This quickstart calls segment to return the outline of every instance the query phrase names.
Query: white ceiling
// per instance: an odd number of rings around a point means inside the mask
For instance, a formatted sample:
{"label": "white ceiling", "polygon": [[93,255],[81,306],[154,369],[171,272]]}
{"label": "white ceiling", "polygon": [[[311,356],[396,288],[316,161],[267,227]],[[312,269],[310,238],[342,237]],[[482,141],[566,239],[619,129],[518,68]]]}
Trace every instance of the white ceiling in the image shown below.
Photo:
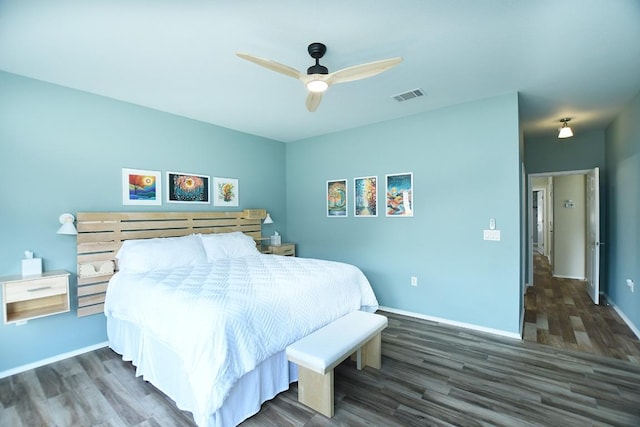
{"label": "white ceiling", "polygon": [[[325,0],[313,2],[297,0],[268,1],[260,0],[217,1],[159,0],[0,0],[0,66],[1,70],[121,100],[269,138],[287,142],[516,91],[521,94],[521,117],[525,136],[555,135],[561,117],[571,117],[575,132],[604,128],[640,90],[640,0]],[[272,59],[303,71],[314,62],[305,51],[309,42],[323,41],[329,48],[321,63],[333,71],[349,66],[396,56],[405,58],[399,66],[369,79],[331,86],[315,114],[307,111],[304,104],[306,94],[302,83],[235,57],[236,50]],[[428,96],[400,103],[390,96],[420,87]]]}

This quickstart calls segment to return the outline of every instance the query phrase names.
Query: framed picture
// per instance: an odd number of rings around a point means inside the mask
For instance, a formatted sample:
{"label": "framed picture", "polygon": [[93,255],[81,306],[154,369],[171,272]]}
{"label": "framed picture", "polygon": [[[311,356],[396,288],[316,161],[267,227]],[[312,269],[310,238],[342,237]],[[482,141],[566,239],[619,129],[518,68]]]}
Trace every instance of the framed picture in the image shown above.
{"label": "framed picture", "polygon": [[213,180],[213,186],[215,194],[214,199],[214,206],[222,206],[235,207],[239,206],[239,194],[238,181],[237,179],[214,177]]}
{"label": "framed picture", "polygon": [[123,205],[162,205],[161,194],[161,172],[156,171],[122,168],[122,189]]}
{"label": "framed picture", "polygon": [[414,213],[413,175],[410,171],[409,173],[391,174],[386,174],[386,216],[391,217],[412,217]]}
{"label": "framed picture", "polygon": [[195,203],[210,204],[210,177],[202,175],[176,172],[167,172],[167,202],[176,203]]}
{"label": "framed picture", "polygon": [[377,176],[369,176],[365,177],[354,178],[354,190],[355,194],[354,201],[354,216],[359,217],[378,217],[377,206]]}
{"label": "framed picture", "polygon": [[348,213],[347,208],[347,179],[341,179],[339,180],[331,180],[327,181],[326,190],[327,216],[330,217],[346,217]]}

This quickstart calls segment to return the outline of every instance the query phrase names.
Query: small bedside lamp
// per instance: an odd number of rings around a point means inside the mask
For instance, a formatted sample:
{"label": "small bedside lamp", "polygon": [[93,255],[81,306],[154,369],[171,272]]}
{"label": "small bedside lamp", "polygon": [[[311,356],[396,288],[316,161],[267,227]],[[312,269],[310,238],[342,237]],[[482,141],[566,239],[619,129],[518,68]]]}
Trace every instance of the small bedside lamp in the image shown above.
{"label": "small bedside lamp", "polygon": [[263,222],[263,224],[273,224],[273,221],[269,213],[268,214],[267,212],[266,217]]}
{"label": "small bedside lamp", "polygon": [[59,222],[63,225],[57,230],[57,234],[73,235],[77,235],[77,230],[74,225],[75,218],[72,214],[68,213],[63,213],[59,218]]}

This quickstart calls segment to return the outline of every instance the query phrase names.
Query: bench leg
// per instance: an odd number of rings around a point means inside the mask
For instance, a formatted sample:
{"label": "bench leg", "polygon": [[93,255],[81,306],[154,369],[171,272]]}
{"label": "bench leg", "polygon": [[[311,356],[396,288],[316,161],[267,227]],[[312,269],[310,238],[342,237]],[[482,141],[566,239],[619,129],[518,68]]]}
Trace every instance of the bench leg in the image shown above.
{"label": "bench leg", "polygon": [[333,417],[334,413],[334,373],[333,369],[323,375],[298,365],[298,401],[324,415],[329,418]]}
{"label": "bench leg", "polygon": [[358,358],[358,369],[362,369],[363,367],[368,366],[372,367],[376,369],[381,369],[381,334],[378,334],[370,340],[361,347],[362,348],[357,351],[362,354]]}

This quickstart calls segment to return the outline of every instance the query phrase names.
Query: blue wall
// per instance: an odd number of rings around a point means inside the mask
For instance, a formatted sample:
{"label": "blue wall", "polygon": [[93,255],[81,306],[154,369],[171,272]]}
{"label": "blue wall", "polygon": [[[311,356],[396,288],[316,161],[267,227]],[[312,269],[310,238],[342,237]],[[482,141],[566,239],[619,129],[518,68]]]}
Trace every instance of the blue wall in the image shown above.
{"label": "blue wall", "polygon": [[[606,161],[608,173],[607,190],[607,213],[608,221],[606,235],[606,261],[609,266],[607,278],[609,298],[635,326],[636,331],[640,330],[640,156],[640,92],[625,110],[609,127],[606,132]],[[635,292],[631,293],[625,282],[627,278],[635,281]]]}
{"label": "blue wall", "polygon": [[[164,204],[160,207],[142,207],[122,206],[121,185],[121,168],[126,167],[163,171],[171,171],[195,173],[239,179],[239,209],[264,207],[272,214],[277,226],[286,224],[285,165],[285,147],[283,143],[241,133],[122,102],[0,72],[0,168],[4,182],[0,189],[0,223],[2,227],[0,250],[0,276],[19,274],[23,250],[30,249],[43,259],[45,270],[64,269],[76,273],[75,237],[56,235],[59,215],[64,212],[142,210],[215,210],[212,205]],[[97,315],[78,319],[75,312],[75,298],[71,297],[73,305],[70,313],[32,320],[22,326],[0,324],[0,372],[106,341],[105,316]],[[72,277],[72,296],[75,295],[75,273]]]}
{"label": "blue wall", "polygon": [[[256,137],[141,107],[5,73],[0,73],[0,164],[7,184],[1,187],[0,221],[5,224],[0,247],[0,275],[19,274],[23,250],[30,249],[45,260],[45,270],[64,269],[75,273],[75,238],[55,234],[60,212],[123,210],[208,210],[214,207],[165,204],[161,207],[130,207],[121,204],[121,167],[196,173],[240,179],[240,207],[266,207],[277,222],[266,231],[280,230],[284,241],[297,242],[299,255],[351,262],[362,268],[371,281],[382,306],[511,333],[519,333],[521,309],[520,247],[520,169],[521,153],[517,94],[511,94],[288,144]],[[77,319],[74,299],[71,313],[32,320],[26,326],[0,326],[0,345],[13,350],[0,352],[0,372],[106,341],[105,322],[101,315]],[[388,218],[384,216],[384,174],[414,172],[415,216],[411,218]],[[353,177],[376,175],[379,179],[380,215],[376,218],[353,218]],[[349,179],[350,214],[348,218],[326,218],[325,181],[339,178]],[[502,234],[501,242],[483,242],[482,233],[493,216]],[[418,287],[410,287],[409,276],[418,276]],[[72,294],[76,286],[72,275]]]}
{"label": "blue wall", "polygon": [[574,137],[566,139],[558,139],[556,133],[547,137],[529,138],[525,139],[525,162],[528,174],[591,169],[599,166],[602,179],[606,176],[605,153],[605,131],[580,132],[579,128],[576,128]]}
{"label": "blue wall", "polygon": [[[62,269],[75,272],[75,238],[55,234],[61,212],[143,210],[214,210],[211,205],[164,204],[160,207],[121,206],[121,167],[167,171],[188,172],[236,178],[240,180],[240,208],[266,207],[276,222],[265,231],[280,230],[284,241],[296,242],[299,255],[350,262],[364,269],[383,307],[518,334],[522,307],[520,260],[521,154],[517,94],[510,94],[289,144],[284,144],[118,101],[0,72],[0,165],[5,183],[0,190],[0,223],[4,224],[0,247],[0,275],[19,274],[23,250],[30,249],[44,259],[45,270]],[[525,141],[526,173],[601,167],[610,221],[607,227],[610,297],[636,325],[640,324],[640,289],[631,295],[623,280],[628,277],[638,282],[640,191],[640,98],[635,101],[606,132],[606,166],[604,162],[605,132],[578,134],[564,146],[552,137]],[[0,325],[0,373],[106,341],[104,316],[76,317],[74,297],[70,313],[32,320],[23,326]],[[414,172],[415,217],[390,219],[384,215],[384,174]],[[353,218],[353,178],[371,175],[379,178],[379,217]],[[349,179],[349,217],[326,218],[325,181],[340,178]],[[482,233],[493,216],[503,236],[500,242],[482,241]],[[410,287],[410,276],[418,276],[418,287]],[[75,294],[75,277],[73,273],[71,293]]]}
{"label": "blue wall", "polygon": [[[287,145],[287,234],[297,243],[299,255],[350,262],[362,268],[370,280],[382,306],[513,333],[520,333],[520,192],[521,162],[517,93],[502,96],[297,142]],[[384,214],[384,199],[379,200],[380,215],[375,218],[354,218],[353,213],[353,177],[376,175],[379,181],[378,198],[384,198],[383,184],[386,173],[414,172],[415,217],[388,218]],[[326,218],[325,188],[326,180],[348,178],[349,188],[349,216],[345,218]],[[493,216],[503,236],[500,242],[483,241],[483,231]],[[418,276],[418,287],[410,287],[410,276]]]}

